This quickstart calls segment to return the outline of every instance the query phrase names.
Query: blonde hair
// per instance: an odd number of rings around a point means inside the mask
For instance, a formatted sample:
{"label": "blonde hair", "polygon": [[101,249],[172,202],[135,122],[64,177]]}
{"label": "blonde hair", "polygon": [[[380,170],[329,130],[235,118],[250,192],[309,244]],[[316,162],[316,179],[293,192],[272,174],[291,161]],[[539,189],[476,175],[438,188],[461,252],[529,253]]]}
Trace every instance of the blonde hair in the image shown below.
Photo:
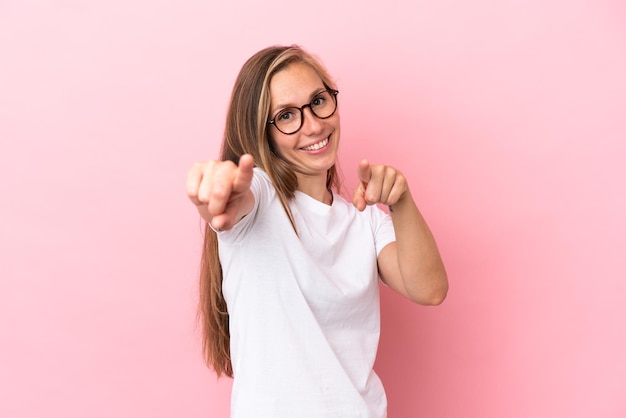
{"label": "blonde hair", "polygon": [[[235,82],[226,119],[225,131],[221,151],[221,159],[233,161],[236,165],[243,154],[252,154],[256,166],[264,170],[268,175],[275,188],[285,212],[295,230],[295,224],[288,203],[294,197],[297,186],[296,174],[287,161],[284,160],[273,150],[267,124],[270,108],[270,81],[275,74],[293,63],[303,63],[309,65],[320,77],[326,88],[336,89],[334,82],[319,60],[296,45],[290,46],[274,46],[261,50],[246,61]],[[203,335],[202,344],[205,361],[218,375],[233,376],[230,349],[229,319],[227,306],[222,293],[222,270],[219,258],[217,235],[206,225],[201,262],[199,290],[200,294],[199,311]],[[327,187],[340,191],[341,183],[336,165],[328,171]]]}

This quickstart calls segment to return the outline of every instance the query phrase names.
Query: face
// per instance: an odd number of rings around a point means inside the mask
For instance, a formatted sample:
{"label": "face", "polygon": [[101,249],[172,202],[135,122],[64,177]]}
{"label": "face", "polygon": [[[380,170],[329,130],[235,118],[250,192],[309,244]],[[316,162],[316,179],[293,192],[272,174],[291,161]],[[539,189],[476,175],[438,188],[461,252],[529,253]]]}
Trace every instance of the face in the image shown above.
{"label": "face", "polygon": [[[280,157],[291,164],[299,180],[305,177],[319,177],[325,182],[327,172],[336,162],[340,131],[339,114],[338,110],[330,117],[326,119],[321,119],[315,116],[308,107],[303,110],[303,123],[301,129],[294,134],[288,135],[281,132],[273,125],[269,125],[269,136],[275,151]],[[293,63],[274,75],[270,83],[270,118],[274,118],[277,113],[287,107],[300,107],[310,102],[322,91],[326,89],[321,78],[309,65],[301,63]]]}

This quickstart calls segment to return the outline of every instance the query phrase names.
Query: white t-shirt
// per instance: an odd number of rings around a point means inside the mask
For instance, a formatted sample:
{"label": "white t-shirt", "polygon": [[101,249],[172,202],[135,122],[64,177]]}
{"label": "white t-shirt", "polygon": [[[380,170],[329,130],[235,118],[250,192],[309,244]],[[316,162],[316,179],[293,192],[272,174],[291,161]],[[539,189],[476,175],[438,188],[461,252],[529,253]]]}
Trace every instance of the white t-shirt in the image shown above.
{"label": "white t-shirt", "polygon": [[390,217],[374,205],[361,212],[336,193],[332,205],[326,205],[299,191],[290,204],[299,236],[295,233],[266,173],[255,167],[251,188],[255,198],[254,209],[231,230],[219,233],[219,253],[224,275],[223,290],[230,317],[231,354],[234,376],[231,404],[231,418],[251,417],[294,418],[363,417],[386,418],[386,396],[380,380],[373,370],[379,340],[380,322],[377,256],[384,246],[396,239]]}

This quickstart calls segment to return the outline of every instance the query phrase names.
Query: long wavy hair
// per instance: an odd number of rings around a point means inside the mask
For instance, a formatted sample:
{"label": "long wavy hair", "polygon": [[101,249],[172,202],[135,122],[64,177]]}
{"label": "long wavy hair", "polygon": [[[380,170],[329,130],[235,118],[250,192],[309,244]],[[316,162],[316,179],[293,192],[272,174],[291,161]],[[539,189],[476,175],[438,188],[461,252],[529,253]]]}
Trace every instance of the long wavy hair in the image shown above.
{"label": "long wavy hair", "polygon": [[[267,124],[270,108],[270,81],[275,74],[293,63],[303,63],[309,65],[320,77],[326,88],[336,88],[335,83],[319,60],[296,45],[290,46],[274,46],[259,51],[244,64],[235,82],[227,114],[224,135],[221,150],[221,160],[229,160],[237,164],[241,156],[246,153],[252,155],[256,166],[264,170],[268,175],[275,188],[286,215],[297,233],[294,221],[288,203],[294,197],[297,186],[297,177],[291,166],[274,151]],[[218,239],[216,233],[206,224],[201,262],[199,289],[199,317],[202,329],[202,347],[206,364],[215,371],[218,376],[225,375],[233,378],[233,373],[230,350],[229,316],[226,302],[222,293],[222,270],[218,252]],[[328,172],[327,187],[339,192],[342,187],[337,168],[333,166]]]}

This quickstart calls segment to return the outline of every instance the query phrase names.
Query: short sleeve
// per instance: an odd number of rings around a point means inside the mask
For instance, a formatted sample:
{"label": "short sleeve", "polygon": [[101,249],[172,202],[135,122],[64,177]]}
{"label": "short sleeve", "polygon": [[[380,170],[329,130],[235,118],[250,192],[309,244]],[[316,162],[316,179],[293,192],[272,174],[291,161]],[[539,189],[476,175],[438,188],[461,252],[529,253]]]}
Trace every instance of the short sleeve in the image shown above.
{"label": "short sleeve", "polygon": [[376,252],[377,256],[378,256],[384,247],[391,243],[396,241],[395,233],[390,215],[385,212],[377,206],[374,205],[369,207],[372,212],[372,218]]}

